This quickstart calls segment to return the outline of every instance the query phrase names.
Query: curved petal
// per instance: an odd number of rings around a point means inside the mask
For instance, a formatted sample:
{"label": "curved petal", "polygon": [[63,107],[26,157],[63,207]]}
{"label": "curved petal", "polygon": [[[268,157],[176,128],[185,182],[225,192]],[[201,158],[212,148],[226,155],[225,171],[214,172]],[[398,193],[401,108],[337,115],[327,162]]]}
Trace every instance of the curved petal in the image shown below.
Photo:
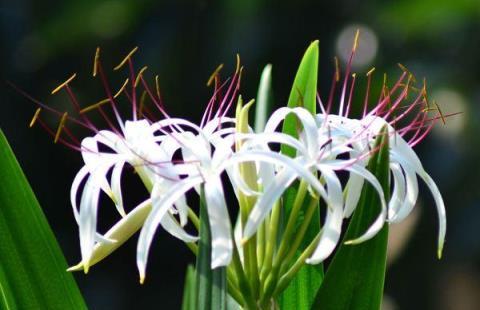
{"label": "curved petal", "polygon": [[148,253],[156,230],[163,217],[176,201],[196,185],[201,183],[202,179],[198,177],[194,178],[189,178],[174,184],[170,189],[168,193],[164,195],[159,199],[154,201],[154,196],[152,199],[153,209],[145,222],[141,231],[137,245],[137,265],[140,276],[140,281],[143,282],[148,258]]}
{"label": "curved petal", "polygon": [[213,269],[222,266],[227,266],[232,258],[233,245],[231,237],[231,226],[227,207],[224,196],[222,183],[220,177],[210,177],[204,184],[205,197],[207,208],[212,238],[211,268]]}

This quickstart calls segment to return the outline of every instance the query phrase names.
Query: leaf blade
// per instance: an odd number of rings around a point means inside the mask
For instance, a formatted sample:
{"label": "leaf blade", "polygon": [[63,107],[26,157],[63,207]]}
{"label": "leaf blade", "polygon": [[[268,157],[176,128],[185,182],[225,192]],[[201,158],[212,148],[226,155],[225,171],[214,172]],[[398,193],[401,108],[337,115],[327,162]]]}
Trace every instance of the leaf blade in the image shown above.
{"label": "leaf blade", "polygon": [[0,189],[0,260],[2,264],[0,272],[0,280],[2,288],[2,304],[5,308],[78,309],[86,309],[86,306],[72,275],[66,271],[67,263],[42,211],[2,131],[0,130]]}
{"label": "leaf blade", "polygon": [[[386,265],[386,254],[388,234],[388,225],[384,225],[374,238],[357,245],[349,245],[341,244],[327,271],[323,282],[316,296],[312,309],[332,310],[355,309],[380,309],[383,293]],[[344,237],[344,241],[353,239],[363,233],[377,216],[380,206],[379,198],[371,185],[365,183],[359,203]],[[371,158],[368,168],[378,179],[387,197],[389,190],[389,156],[388,135],[384,129],[376,141],[376,146],[381,146],[380,151]]]}

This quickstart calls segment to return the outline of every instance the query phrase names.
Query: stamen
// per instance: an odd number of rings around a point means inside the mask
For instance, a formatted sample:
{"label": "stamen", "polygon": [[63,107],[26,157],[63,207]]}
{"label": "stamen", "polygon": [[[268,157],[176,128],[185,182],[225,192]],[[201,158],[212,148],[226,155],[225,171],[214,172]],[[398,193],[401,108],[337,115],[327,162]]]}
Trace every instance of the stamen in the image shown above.
{"label": "stamen", "polygon": [[415,84],[417,82],[415,77],[411,71],[406,68],[403,64],[399,63],[396,65],[398,65],[400,69],[406,73],[407,73],[412,76],[412,79]]}
{"label": "stamen", "polygon": [[97,64],[99,60],[100,56],[100,47],[97,47],[96,50],[94,58],[93,69],[93,77],[96,77],[98,69],[98,65]]}
{"label": "stamen", "polygon": [[362,115],[364,118],[367,113],[368,105],[368,104],[370,92],[370,88],[372,75],[375,70],[375,67],[374,67],[368,71],[366,75],[367,77],[367,84],[366,93],[364,101],[363,111]]}
{"label": "stamen", "polygon": [[367,77],[371,75],[376,69],[375,67],[372,67],[366,74]]}
{"label": "stamen", "polygon": [[51,93],[52,95],[56,93],[64,87],[76,77],[76,73],[75,73],[64,82],[54,89]]}
{"label": "stamen", "polygon": [[352,49],[353,51],[351,52],[355,52],[358,46],[359,41],[359,37],[360,31],[361,30],[357,29],[355,35],[353,49]]}
{"label": "stamen", "polygon": [[143,74],[148,68],[147,66],[144,66],[139,72],[137,75],[137,77],[134,84],[136,88],[137,86],[138,88],[138,85]]}
{"label": "stamen", "polygon": [[33,126],[38,118],[40,113],[42,109],[41,108],[37,108],[34,115],[29,124],[29,128],[33,127]]}
{"label": "stamen", "polygon": [[[101,106],[105,104],[110,102],[110,98],[106,98],[92,105],[88,106],[84,108],[79,111],[80,114],[83,114],[90,111],[100,107]],[[127,78],[121,87],[113,97],[113,98],[117,98],[124,90],[129,81],[129,79]]]}
{"label": "stamen", "polygon": [[54,140],[54,143],[57,143],[60,137],[61,132],[64,126],[67,119],[68,113],[66,112],[63,114],[56,132]]}
{"label": "stamen", "polygon": [[133,54],[138,50],[138,46],[133,49],[133,50],[129,52],[125,58],[113,69],[114,71],[118,70],[125,65],[126,62],[129,61]]}
{"label": "stamen", "polygon": [[162,101],[160,89],[159,82],[159,77],[157,74],[155,77],[156,92],[158,99],[160,102],[161,103]]}
{"label": "stamen", "polygon": [[335,68],[335,81],[338,82],[340,81],[340,75],[339,62],[338,57],[335,56],[334,58]]}
{"label": "stamen", "polygon": [[353,92],[355,84],[356,78],[356,73],[353,73],[352,76],[352,83],[350,87],[349,97],[346,109],[345,116],[349,117],[348,116],[350,111],[352,98],[353,96]]}
{"label": "stamen", "polygon": [[208,88],[209,88],[214,81],[216,77],[222,69],[224,66],[224,64],[221,64],[217,66],[217,67],[210,76],[206,84]]}
{"label": "stamen", "polygon": [[433,100],[433,104],[435,105],[436,109],[439,113],[443,124],[444,126],[446,123],[445,118],[439,106],[435,100]]}

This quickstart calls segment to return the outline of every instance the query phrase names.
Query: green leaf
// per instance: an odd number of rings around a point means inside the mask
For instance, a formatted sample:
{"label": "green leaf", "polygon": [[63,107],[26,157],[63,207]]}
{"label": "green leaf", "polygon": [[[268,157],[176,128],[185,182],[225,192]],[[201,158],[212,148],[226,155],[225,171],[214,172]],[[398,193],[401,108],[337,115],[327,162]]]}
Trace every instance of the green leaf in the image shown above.
{"label": "green leaf", "polygon": [[[383,293],[386,265],[386,256],[388,233],[388,225],[384,225],[381,231],[373,238],[363,243],[356,245],[341,245],[333,259],[326,273],[323,283],[318,292],[312,309],[333,310],[359,309],[374,310],[380,309]],[[361,198],[345,235],[344,241],[353,239],[365,232],[378,215],[381,207],[379,198],[377,193],[370,184],[365,184],[363,189]],[[375,143],[382,148],[370,160],[368,168],[377,178],[382,186],[386,197],[389,192],[389,156],[388,135],[384,129]]]}
{"label": "green leaf", "polygon": [[2,131],[0,130],[0,269],[0,309],[86,309],[86,306],[72,275],[66,271],[67,263],[42,211]]}
{"label": "green leaf", "polygon": [[[298,68],[290,94],[288,101],[288,107],[294,108],[300,106],[305,108],[313,114],[316,114],[316,101],[317,87],[318,65],[319,52],[318,39],[310,44],[305,53]],[[297,128],[297,121],[294,115],[290,115],[286,117],[283,126],[283,132],[295,137],[298,137]],[[286,145],[282,145],[282,153],[294,157],[295,153],[294,149]]]}
{"label": "green leaf", "polygon": [[254,123],[255,132],[263,132],[264,128],[273,103],[272,84],[272,78],[271,73],[272,69],[272,65],[268,63],[265,67],[262,72],[259,85],[257,96],[255,114],[255,125]]}
{"label": "green leaf", "polygon": [[[307,49],[302,59],[296,74],[289,98],[288,103],[288,107],[294,107],[301,106],[305,108],[313,114],[316,114],[316,101],[319,51],[318,41],[313,41]],[[323,276],[323,267],[321,263],[317,265],[304,265],[286,289],[277,300],[281,309],[309,309],[314,299],[316,293],[322,282]],[[297,252],[294,260],[298,257],[318,233],[320,229],[320,213],[318,208],[314,214],[312,220],[305,236],[304,241]],[[283,132],[296,137],[298,136],[297,120],[293,114],[286,117],[283,126]],[[284,204],[285,211],[283,223],[288,217],[297,191],[294,186],[287,190],[284,199]],[[296,153],[294,149],[282,144],[282,153],[294,157]],[[303,217],[303,210],[299,217]]]}
{"label": "green leaf", "polygon": [[211,270],[211,232],[207,208],[205,202],[203,188],[200,199],[200,217],[199,246],[196,264],[196,309],[207,310],[225,310],[226,308],[227,293],[226,280],[226,268],[222,266]]}

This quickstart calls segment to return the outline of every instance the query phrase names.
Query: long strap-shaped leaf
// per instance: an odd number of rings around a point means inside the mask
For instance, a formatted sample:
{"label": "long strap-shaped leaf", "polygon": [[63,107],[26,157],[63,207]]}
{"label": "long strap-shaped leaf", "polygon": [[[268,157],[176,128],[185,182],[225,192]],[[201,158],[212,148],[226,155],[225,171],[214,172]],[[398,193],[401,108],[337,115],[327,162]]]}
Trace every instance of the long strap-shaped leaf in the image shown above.
{"label": "long strap-shaped leaf", "polygon": [[197,292],[196,307],[192,309],[205,310],[226,310],[226,304],[227,291],[226,282],[226,272],[225,267],[219,267],[211,270],[211,232],[207,209],[202,188],[202,191],[200,199],[200,234],[198,254],[196,264],[196,288]]}
{"label": "long strap-shaped leaf", "polygon": [[66,271],[67,265],[60,248],[36,199],[2,131],[0,129],[0,309],[87,309],[72,275]]}
{"label": "long strap-shaped leaf", "polygon": [[[307,49],[302,59],[295,77],[288,101],[288,107],[294,107],[301,106],[305,108],[313,114],[316,114],[316,101],[319,51],[318,41],[313,41]],[[278,300],[281,309],[308,309],[312,303],[316,293],[323,279],[323,269],[322,264],[313,266],[309,265],[304,265]],[[319,209],[317,208],[305,236],[305,240],[296,254],[298,256],[318,233],[320,229],[320,218]],[[283,132],[296,137],[298,136],[297,119],[292,114],[286,117],[283,126]],[[296,192],[295,188],[291,188],[286,193],[284,199],[285,216],[288,217],[289,211],[293,203]],[[291,156],[295,156],[295,150],[282,144],[282,153]]]}
{"label": "long strap-shaped leaf", "polygon": [[[326,273],[323,283],[318,292],[312,309],[333,310],[375,310],[380,309],[383,293],[386,265],[386,254],[388,234],[388,225],[384,225],[380,232],[373,238],[363,243],[356,245],[341,245],[333,259]],[[378,215],[381,207],[378,195],[371,185],[365,183],[360,200],[343,240],[350,240],[360,236],[368,228]],[[368,168],[378,179],[386,196],[389,192],[389,154],[388,135],[385,130],[377,139],[376,145],[381,147],[380,151],[373,156],[370,160]],[[389,197],[385,197],[387,202]]]}

